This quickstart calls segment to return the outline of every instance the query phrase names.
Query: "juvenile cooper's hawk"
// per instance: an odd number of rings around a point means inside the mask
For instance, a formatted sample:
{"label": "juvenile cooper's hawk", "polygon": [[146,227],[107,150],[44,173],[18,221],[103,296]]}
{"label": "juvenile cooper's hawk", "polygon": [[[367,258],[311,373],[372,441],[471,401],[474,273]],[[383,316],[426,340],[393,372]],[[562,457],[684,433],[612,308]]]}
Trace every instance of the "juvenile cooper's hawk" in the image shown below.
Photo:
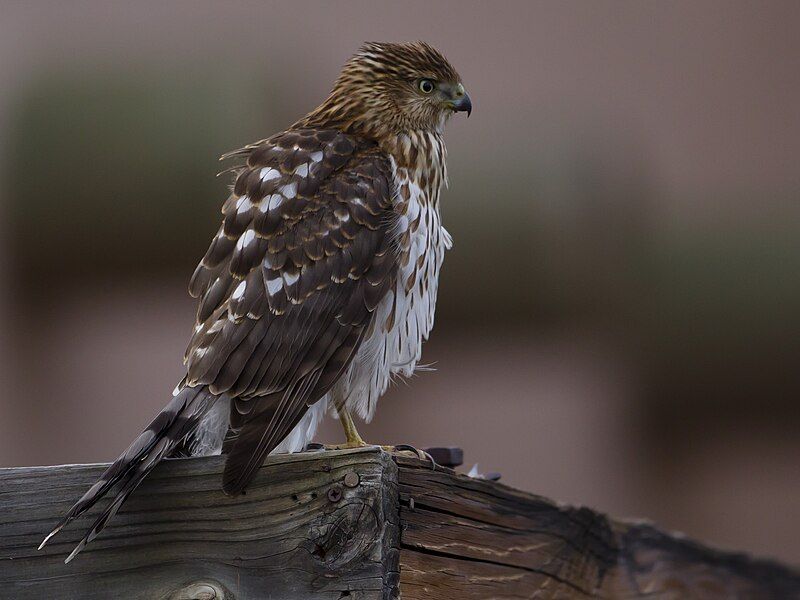
{"label": "juvenile cooper's hawk", "polygon": [[440,223],[439,192],[446,179],[444,125],[455,111],[471,112],[471,103],[455,70],[437,50],[427,44],[367,43],[345,64],[330,95],[321,105],[285,131],[222,157],[243,160],[236,169],[232,193],[223,206],[223,223],[190,281],[189,292],[199,300],[196,325],[185,356],[187,374],[164,409],[72,508],[42,544],[120,482],[119,492],[66,560],[70,561],[104,526],[153,467],[166,455],[227,453],[222,487],[228,495],[243,492],[268,453],[303,449],[329,407],[343,423],[349,446],[364,445],[353,424],[352,412],[369,422],[393,375],[411,376],[433,324],[439,269],[452,240]]}

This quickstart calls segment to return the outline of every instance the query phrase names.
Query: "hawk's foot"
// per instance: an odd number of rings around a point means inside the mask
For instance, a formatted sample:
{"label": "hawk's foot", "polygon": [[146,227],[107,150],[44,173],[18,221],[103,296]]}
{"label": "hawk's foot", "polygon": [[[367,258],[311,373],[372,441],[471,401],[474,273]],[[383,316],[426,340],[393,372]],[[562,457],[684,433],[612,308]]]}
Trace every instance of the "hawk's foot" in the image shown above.
{"label": "hawk's foot", "polygon": [[419,449],[409,444],[399,444],[392,446],[381,446],[381,448],[390,453],[397,454],[410,454],[423,461],[429,461],[434,471],[438,465],[432,456],[427,451]]}
{"label": "hawk's foot", "polygon": [[369,447],[376,447],[373,445],[365,442],[360,444],[343,443],[339,444],[326,444],[315,442],[310,442],[305,447],[303,451],[308,452],[322,451],[355,449]]}
{"label": "hawk's foot", "polygon": [[361,448],[367,447],[372,445],[360,440],[356,441],[350,441],[340,444],[325,444],[321,446],[326,450],[341,450]]}
{"label": "hawk's foot", "polygon": [[[338,409],[339,418],[345,432],[346,440],[343,444],[326,445],[314,444],[308,444],[307,449],[339,450],[361,448],[369,446],[361,437],[356,428],[355,424],[349,411],[344,407]],[[433,458],[428,452],[416,448],[407,444],[400,444],[391,446],[380,445],[382,449],[392,454],[407,453],[424,461],[430,461],[433,469],[438,465]]]}
{"label": "hawk's foot", "polygon": [[319,444],[311,443],[306,446],[306,450],[338,450],[362,448],[370,445],[363,440],[358,432],[352,418],[348,410],[342,407],[338,412],[340,421],[341,422],[345,433],[346,439],[345,443],[339,444]]}
{"label": "hawk's foot", "polygon": [[401,454],[408,455],[430,463],[434,471],[438,465],[433,457],[426,451],[407,444],[389,445],[380,445],[368,444],[358,437],[360,439],[340,444],[324,444],[312,442],[308,444],[303,451],[316,451],[343,450],[370,447],[378,447],[391,454]]}

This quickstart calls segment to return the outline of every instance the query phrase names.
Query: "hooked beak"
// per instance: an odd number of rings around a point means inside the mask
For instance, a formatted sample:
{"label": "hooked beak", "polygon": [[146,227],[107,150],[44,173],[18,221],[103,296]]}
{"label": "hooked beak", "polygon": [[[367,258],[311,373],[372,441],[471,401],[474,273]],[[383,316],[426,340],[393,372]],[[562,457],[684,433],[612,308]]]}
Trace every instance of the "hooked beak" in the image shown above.
{"label": "hooked beak", "polygon": [[471,113],[472,109],[472,105],[470,97],[465,92],[462,97],[458,99],[454,102],[453,107],[454,112],[467,112],[467,116],[469,117]]}
{"label": "hooked beak", "polygon": [[466,92],[462,84],[459,83],[453,93],[454,97],[452,103],[452,110],[455,112],[467,112],[467,116],[470,116],[472,109],[472,105],[470,97]]}

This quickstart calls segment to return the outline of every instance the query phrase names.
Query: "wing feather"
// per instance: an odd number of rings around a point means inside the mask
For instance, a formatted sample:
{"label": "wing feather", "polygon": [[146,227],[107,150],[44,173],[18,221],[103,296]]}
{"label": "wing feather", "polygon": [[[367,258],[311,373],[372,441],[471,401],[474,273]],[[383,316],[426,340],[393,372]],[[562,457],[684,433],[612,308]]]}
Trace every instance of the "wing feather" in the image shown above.
{"label": "wing feather", "polygon": [[232,396],[229,434],[223,446],[228,455],[223,487],[227,493],[238,493],[245,488],[264,458],[288,434],[310,405],[323,396],[346,370],[372,320],[373,311],[393,287],[398,267],[394,241],[390,166],[386,157],[370,142],[332,130],[301,129],[289,131],[231,154],[247,160],[238,170],[231,197],[223,205],[223,223],[191,280],[190,293],[200,299],[195,331],[186,353],[189,385],[208,385],[212,393]]}

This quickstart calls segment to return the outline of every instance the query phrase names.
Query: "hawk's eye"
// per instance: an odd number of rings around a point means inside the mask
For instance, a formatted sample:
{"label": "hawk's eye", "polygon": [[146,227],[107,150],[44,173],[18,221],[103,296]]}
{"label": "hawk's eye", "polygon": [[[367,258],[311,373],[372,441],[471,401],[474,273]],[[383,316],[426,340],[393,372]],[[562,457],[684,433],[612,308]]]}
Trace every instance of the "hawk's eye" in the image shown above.
{"label": "hawk's eye", "polygon": [[421,79],[419,82],[419,88],[423,93],[428,94],[432,93],[435,88],[434,82],[428,79]]}

